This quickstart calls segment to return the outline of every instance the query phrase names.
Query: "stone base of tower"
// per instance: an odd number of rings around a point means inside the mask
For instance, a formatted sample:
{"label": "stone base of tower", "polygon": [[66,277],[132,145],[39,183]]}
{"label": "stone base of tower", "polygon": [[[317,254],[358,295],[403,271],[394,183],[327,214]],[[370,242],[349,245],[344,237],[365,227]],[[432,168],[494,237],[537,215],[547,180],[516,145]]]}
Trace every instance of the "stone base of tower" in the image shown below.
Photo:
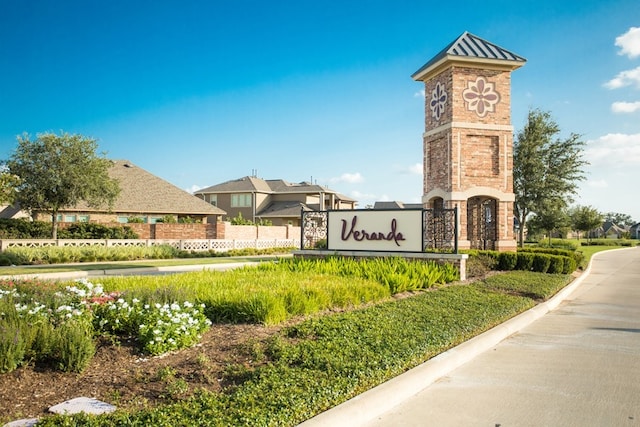
{"label": "stone base of tower", "polygon": [[[495,247],[490,249],[492,250],[504,252],[513,252],[517,251],[517,242],[514,240],[499,240],[494,242]],[[466,250],[471,249],[471,241],[467,240],[458,240],[458,250]]]}
{"label": "stone base of tower", "polygon": [[516,240],[500,240],[495,243],[497,252],[498,251],[504,252],[508,251],[513,252],[517,251],[517,244]]}

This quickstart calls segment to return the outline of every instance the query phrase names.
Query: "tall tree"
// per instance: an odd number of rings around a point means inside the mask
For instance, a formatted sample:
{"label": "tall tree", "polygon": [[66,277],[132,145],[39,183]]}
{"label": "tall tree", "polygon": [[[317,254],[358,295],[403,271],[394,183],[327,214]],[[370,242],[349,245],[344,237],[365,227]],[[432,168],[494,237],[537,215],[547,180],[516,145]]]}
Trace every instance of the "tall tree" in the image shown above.
{"label": "tall tree", "polygon": [[631,226],[636,223],[630,215],[621,213],[609,212],[604,215],[604,221],[611,222],[619,226]]}
{"label": "tall tree", "polygon": [[0,204],[11,203],[15,197],[14,195],[15,189],[18,184],[18,178],[7,171],[5,166],[2,166],[2,168],[0,171]]}
{"label": "tall tree", "polygon": [[569,216],[564,208],[561,204],[553,204],[545,201],[543,209],[538,209],[538,212],[530,218],[528,222],[532,230],[538,230],[546,232],[548,239],[548,245],[551,246],[551,240],[553,232],[555,231],[561,234],[564,232],[568,231],[567,228],[570,224]]}
{"label": "tall tree", "polygon": [[[604,216],[594,208],[590,206],[577,206],[570,211],[571,224],[573,229],[579,232],[581,231],[586,234],[590,231],[600,226],[603,222]],[[578,240],[580,237],[578,233]]]}
{"label": "tall tree", "polygon": [[108,172],[111,162],[103,154],[96,153],[98,146],[96,140],[76,134],[62,133],[58,135],[51,133],[41,133],[33,140],[26,134],[17,138],[19,144],[6,163],[7,172],[19,178],[14,197],[14,202],[18,202],[22,208],[34,213],[41,212],[52,214],[52,238],[57,238],[58,212],[66,208],[72,207],[83,201],[92,207],[112,206],[120,191],[118,181],[109,177]]}
{"label": "tall tree", "polygon": [[567,207],[572,202],[577,190],[577,183],[585,178],[582,167],[588,163],[582,158],[584,143],[577,134],[572,134],[566,139],[557,138],[561,130],[549,113],[537,109],[529,110],[526,126],[517,134],[514,144],[513,172],[515,200],[515,213],[519,223],[519,242],[522,247],[524,240],[524,232],[528,218],[532,214],[546,217],[545,208],[552,207],[552,211]]}

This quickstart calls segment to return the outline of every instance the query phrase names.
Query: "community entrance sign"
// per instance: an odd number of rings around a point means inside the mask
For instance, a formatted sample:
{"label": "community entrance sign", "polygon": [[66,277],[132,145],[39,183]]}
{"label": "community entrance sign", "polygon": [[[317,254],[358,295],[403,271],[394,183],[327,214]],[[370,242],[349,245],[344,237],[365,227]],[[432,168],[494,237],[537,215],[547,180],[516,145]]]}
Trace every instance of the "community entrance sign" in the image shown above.
{"label": "community entrance sign", "polygon": [[338,252],[347,251],[398,252],[416,253],[428,250],[437,250],[457,253],[457,209],[413,209],[379,210],[364,209],[366,210],[339,210],[302,212],[301,249],[316,249],[320,248]]}
{"label": "community entrance sign", "polygon": [[423,231],[422,210],[402,210],[388,211],[384,210],[376,211],[372,210],[348,211],[328,211],[328,228],[327,249],[332,250],[364,250],[402,252],[421,252]]}

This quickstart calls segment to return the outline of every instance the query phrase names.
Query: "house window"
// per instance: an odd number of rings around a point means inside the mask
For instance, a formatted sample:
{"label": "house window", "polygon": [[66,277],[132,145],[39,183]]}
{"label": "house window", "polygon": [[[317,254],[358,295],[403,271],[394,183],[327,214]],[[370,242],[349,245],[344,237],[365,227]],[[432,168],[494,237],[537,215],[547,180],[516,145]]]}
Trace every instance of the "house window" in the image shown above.
{"label": "house window", "polygon": [[119,224],[120,223],[128,223],[128,217],[124,216],[118,216],[117,220]]}
{"label": "house window", "polygon": [[65,215],[64,220],[64,222],[76,222],[76,215]]}
{"label": "house window", "polygon": [[89,222],[89,215],[79,215],[78,220],[80,222]]}
{"label": "house window", "polygon": [[63,215],[61,214],[57,214],[56,217],[56,221],[58,222],[62,222],[63,220]]}
{"label": "house window", "polygon": [[206,196],[209,203],[214,206],[217,206],[217,194],[210,194]]}
{"label": "house window", "polygon": [[232,194],[231,197],[231,207],[251,207],[252,205],[252,199],[251,194]]}
{"label": "house window", "polygon": [[163,217],[150,217],[149,219],[149,223],[151,224],[155,224],[159,222],[162,223],[163,221]]}

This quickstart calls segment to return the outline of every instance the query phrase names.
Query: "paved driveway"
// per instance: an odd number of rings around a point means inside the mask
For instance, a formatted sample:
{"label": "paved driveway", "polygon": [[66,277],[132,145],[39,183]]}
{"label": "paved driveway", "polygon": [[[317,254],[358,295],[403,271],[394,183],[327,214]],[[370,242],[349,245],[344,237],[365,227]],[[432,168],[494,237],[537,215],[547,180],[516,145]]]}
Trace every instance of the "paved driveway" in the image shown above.
{"label": "paved driveway", "polygon": [[593,260],[590,273],[576,290],[556,309],[437,381],[405,402],[365,424],[369,427],[398,426],[501,426],[640,426],[640,247],[599,253]]}

